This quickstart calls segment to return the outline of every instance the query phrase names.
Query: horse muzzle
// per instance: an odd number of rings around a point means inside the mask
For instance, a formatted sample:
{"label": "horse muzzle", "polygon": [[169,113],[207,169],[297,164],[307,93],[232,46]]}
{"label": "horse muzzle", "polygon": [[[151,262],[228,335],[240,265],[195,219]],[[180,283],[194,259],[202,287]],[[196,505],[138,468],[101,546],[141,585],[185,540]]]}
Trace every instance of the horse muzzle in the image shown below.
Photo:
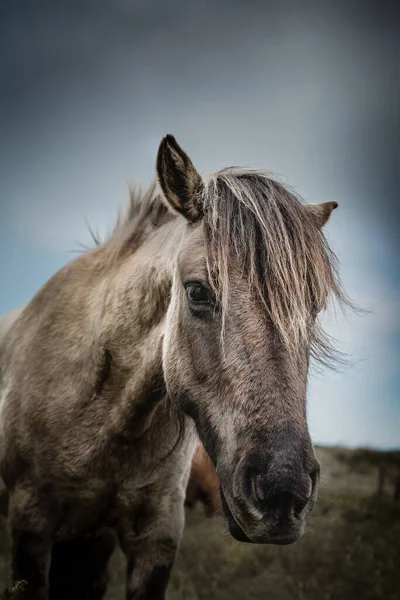
{"label": "horse muzzle", "polygon": [[246,459],[240,460],[234,474],[232,486],[224,486],[223,482],[225,478],[221,477],[221,497],[223,509],[228,522],[230,533],[236,539],[243,542],[263,544],[290,544],[296,541],[303,535],[307,518],[315,504],[317,498],[319,481],[319,465],[313,456],[307,467],[287,467],[281,465],[279,469],[275,469],[270,466],[262,469],[259,463]]}

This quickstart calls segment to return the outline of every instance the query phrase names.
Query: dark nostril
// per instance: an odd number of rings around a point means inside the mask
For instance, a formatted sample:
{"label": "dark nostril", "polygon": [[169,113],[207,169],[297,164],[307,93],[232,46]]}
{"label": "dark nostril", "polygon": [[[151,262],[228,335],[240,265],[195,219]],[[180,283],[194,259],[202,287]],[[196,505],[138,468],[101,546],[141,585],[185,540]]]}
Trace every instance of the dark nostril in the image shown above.
{"label": "dark nostril", "polygon": [[313,475],[300,480],[280,481],[272,483],[269,478],[260,473],[253,472],[247,478],[247,486],[248,497],[252,497],[257,503],[258,507],[262,509],[266,514],[273,514],[274,518],[279,519],[292,519],[298,517],[307,505],[315,485],[314,480],[317,481],[318,474]]}
{"label": "dark nostril", "polygon": [[268,500],[268,507],[276,520],[286,519],[290,520],[298,516],[303,510],[307,504],[309,498],[301,498],[288,491],[281,491]]}
{"label": "dark nostril", "polygon": [[282,492],[277,494],[271,499],[269,503],[269,507],[273,515],[276,520],[280,520],[284,518],[290,519],[294,517],[295,510],[293,500],[292,494],[289,492]]}
{"label": "dark nostril", "polygon": [[277,464],[253,460],[249,461],[248,458],[239,471],[240,475],[236,482],[241,482],[241,486],[237,485],[237,496],[250,502],[267,517],[272,515],[276,519],[290,520],[298,518],[304,510],[318,485],[319,475],[319,465],[314,461],[308,466],[303,466],[291,464]]}

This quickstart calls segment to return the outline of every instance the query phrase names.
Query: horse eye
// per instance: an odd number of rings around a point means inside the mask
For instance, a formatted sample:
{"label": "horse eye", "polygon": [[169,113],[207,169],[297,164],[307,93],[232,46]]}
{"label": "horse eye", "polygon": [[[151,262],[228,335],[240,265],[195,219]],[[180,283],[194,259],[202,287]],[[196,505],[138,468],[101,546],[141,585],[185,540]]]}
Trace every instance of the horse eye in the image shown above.
{"label": "horse eye", "polygon": [[194,304],[211,304],[211,298],[209,293],[207,289],[203,285],[196,283],[190,283],[185,286],[186,290],[187,296],[190,302]]}

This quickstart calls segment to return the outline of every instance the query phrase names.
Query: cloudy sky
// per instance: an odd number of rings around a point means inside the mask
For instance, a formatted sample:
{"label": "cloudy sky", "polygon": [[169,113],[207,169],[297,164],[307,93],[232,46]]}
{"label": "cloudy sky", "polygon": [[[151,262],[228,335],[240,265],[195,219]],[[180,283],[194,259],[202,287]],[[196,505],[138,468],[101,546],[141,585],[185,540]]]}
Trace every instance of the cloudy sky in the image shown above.
{"label": "cloudy sky", "polygon": [[383,447],[400,447],[400,336],[399,311],[400,289],[398,225],[400,101],[399,17],[395,2],[366,0],[306,1],[144,0],[34,1],[2,0],[0,10],[0,314],[28,300],[55,271],[72,258],[79,242],[90,243],[86,222],[104,235],[112,226],[118,206],[126,200],[129,180],[151,181],[158,143],[165,132],[173,133],[202,172],[234,164],[259,166],[277,172],[310,203],[336,199],[340,204],[326,231],[340,260],[343,280],[352,299],[371,311],[367,316],[327,314],[327,326],[351,358],[346,370],[311,377],[308,420],[314,441]]}

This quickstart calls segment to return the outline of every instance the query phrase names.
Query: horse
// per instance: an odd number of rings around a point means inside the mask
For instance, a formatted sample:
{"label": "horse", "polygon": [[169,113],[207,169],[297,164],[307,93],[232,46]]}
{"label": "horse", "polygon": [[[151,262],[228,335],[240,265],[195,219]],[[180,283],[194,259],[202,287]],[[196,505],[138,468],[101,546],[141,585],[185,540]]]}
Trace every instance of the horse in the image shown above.
{"label": "horse", "polygon": [[127,560],[126,599],[163,600],[184,525],[184,503],[192,456],[200,438],[218,474],[224,515],[231,535],[239,541],[258,544],[291,544],[300,538],[317,497],[320,470],[307,428],[306,391],[310,356],[328,361],[333,351],[318,318],[331,295],[343,301],[336,260],[321,230],[338,203],[304,204],[294,193],[265,171],[234,166],[202,176],[171,134],[160,142],[156,162],[157,181],[144,193],[133,192],[107,241],[81,254],[50,278],[3,332],[0,351],[0,471],[9,495],[8,513],[13,550],[13,579],[27,581],[26,599],[102,598],[106,589],[108,560],[117,539]]}
{"label": "horse", "polygon": [[222,516],[223,513],[220,498],[220,482],[214,466],[212,463],[203,446],[200,443],[197,447],[193,456],[189,480],[186,491],[185,505],[190,508],[193,508],[197,502],[203,503],[206,517],[212,517],[216,515]]}

